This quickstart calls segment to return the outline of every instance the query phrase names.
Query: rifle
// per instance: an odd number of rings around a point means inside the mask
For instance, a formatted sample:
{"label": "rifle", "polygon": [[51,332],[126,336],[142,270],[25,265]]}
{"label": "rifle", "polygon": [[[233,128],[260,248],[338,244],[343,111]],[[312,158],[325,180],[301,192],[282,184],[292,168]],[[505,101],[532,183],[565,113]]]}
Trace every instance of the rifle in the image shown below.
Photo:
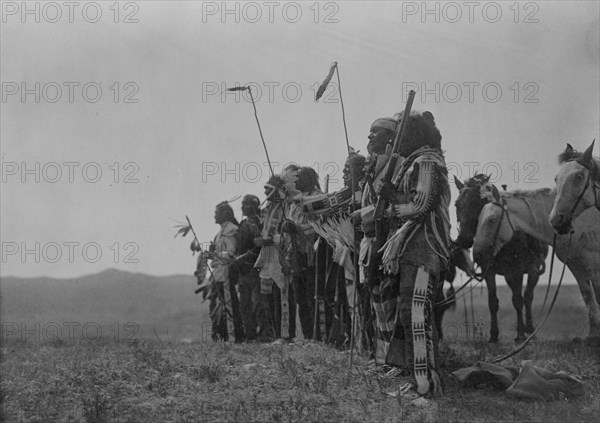
{"label": "rifle", "polygon": [[[383,214],[388,205],[388,199],[381,195],[380,191],[374,213],[375,225],[375,240],[372,246],[371,255],[369,263],[369,276],[373,284],[374,277],[379,267],[379,251],[385,242],[387,233],[384,230]],[[396,133],[393,148],[387,164],[386,172],[381,181],[383,187],[391,182],[393,177],[397,162],[399,158],[399,147],[403,140],[406,126],[410,113],[416,91],[412,90],[408,93],[408,97],[401,123]]]}

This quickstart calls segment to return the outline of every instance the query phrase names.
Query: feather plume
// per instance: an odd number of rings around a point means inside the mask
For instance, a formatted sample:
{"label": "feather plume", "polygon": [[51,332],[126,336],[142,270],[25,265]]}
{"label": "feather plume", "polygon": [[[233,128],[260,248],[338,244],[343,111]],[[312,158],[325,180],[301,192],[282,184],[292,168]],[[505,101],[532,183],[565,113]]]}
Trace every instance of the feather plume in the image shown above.
{"label": "feather plume", "polygon": [[184,237],[188,234],[191,229],[191,227],[192,226],[183,224],[181,225],[177,225],[173,227],[175,228],[179,228],[177,232],[174,237],[175,238],[181,234],[183,238]]}
{"label": "feather plume", "polygon": [[315,97],[315,101],[318,101],[322,96],[326,90],[328,85],[330,82],[333,76],[334,71],[337,65],[337,62],[333,62],[331,66],[328,74],[318,89]]}

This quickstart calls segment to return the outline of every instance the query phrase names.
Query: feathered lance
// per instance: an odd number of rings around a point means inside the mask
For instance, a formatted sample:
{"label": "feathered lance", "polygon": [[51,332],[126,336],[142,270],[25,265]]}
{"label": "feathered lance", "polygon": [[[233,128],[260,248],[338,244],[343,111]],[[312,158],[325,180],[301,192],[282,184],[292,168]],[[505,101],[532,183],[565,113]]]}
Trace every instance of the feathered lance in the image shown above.
{"label": "feathered lance", "polygon": [[274,174],[272,166],[264,138],[260,124],[257,114],[257,111],[252,93],[250,86],[241,86],[237,87],[228,88],[227,91],[248,91],[250,96],[251,101],[253,106],[255,118],[258,126],[259,132],[265,152],[270,171],[272,178]]}
{"label": "feathered lance", "polygon": [[338,84],[338,88],[340,97],[340,101],[342,113],[342,117],[345,133],[346,145],[348,154],[350,154],[351,150],[349,143],[346,121],[344,104],[342,94],[338,63],[337,62],[333,62],[328,73],[328,74],[319,87],[315,96],[316,103],[322,96],[325,92],[333,76],[334,72],[336,73]]}
{"label": "feathered lance", "polygon": [[[355,313],[352,320],[350,354],[349,372],[351,371],[353,363],[353,356],[355,345],[355,337],[357,316],[362,319],[363,314],[357,302],[358,289],[359,285],[358,280],[358,250],[356,228],[355,230],[354,242],[353,269],[354,288],[353,299],[353,309]],[[320,99],[325,92],[329,83],[330,83],[334,72],[336,73],[340,98],[340,102],[342,114],[342,119],[344,127],[347,153],[349,156],[353,150],[350,146],[349,141],[341,85],[338,63],[333,61],[326,77],[318,89],[315,98],[316,103]],[[351,170],[351,190],[353,191],[355,186],[355,175]],[[351,204],[351,212],[355,210],[354,192],[352,191]]]}

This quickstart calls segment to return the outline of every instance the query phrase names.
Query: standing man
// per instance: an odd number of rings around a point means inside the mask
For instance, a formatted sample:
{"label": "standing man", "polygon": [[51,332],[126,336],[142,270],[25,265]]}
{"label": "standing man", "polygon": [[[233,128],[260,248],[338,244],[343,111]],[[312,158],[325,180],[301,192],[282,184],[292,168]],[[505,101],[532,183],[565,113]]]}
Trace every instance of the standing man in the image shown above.
{"label": "standing man", "polygon": [[[301,203],[295,202],[290,205],[289,218],[295,225],[288,224],[284,227],[295,239],[295,253],[297,257],[295,261],[296,266],[292,271],[293,288],[304,339],[312,339],[313,335],[314,313],[315,259],[315,251],[314,246],[318,236],[303,211]],[[296,188],[304,196],[310,196],[322,194],[317,173],[312,167],[301,167],[296,182]]]}
{"label": "standing man", "polygon": [[[265,187],[265,193],[268,202],[262,212],[263,224],[260,237],[255,238],[255,245],[262,247],[254,267],[260,270],[259,274],[262,294],[272,298],[270,315],[276,337],[284,341],[291,341],[295,337],[296,325],[296,308],[291,281],[291,274],[286,271],[291,267],[290,262],[296,256],[287,254],[291,249],[290,238],[283,233],[282,229],[292,196],[298,193],[295,187],[299,167],[287,167],[282,174],[271,177]],[[286,267],[285,273],[282,264]]]}
{"label": "standing man", "polygon": [[261,248],[254,244],[254,238],[260,237],[261,229],[261,224],[259,216],[260,210],[260,201],[257,196],[249,194],[242,198],[242,213],[246,218],[241,221],[237,233],[238,258],[234,261],[239,272],[239,282],[238,286],[239,292],[240,308],[246,339],[250,341],[258,340],[263,341],[271,339],[273,335],[271,332],[264,300],[260,292],[260,280],[258,270],[253,267]]}
{"label": "standing man", "polygon": [[220,203],[216,206],[214,218],[220,229],[216,235],[211,246],[209,256],[212,260],[211,265],[212,269],[211,298],[211,316],[213,331],[212,336],[214,341],[220,339],[238,342],[242,342],[244,337],[237,293],[235,287],[237,280],[237,275],[235,271],[230,271],[230,266],[234,259],[237,247],[237,238],[238,224],[231,207],[226,201]]}
{"label": "standing man", "polygon": [[[377,364],[385,364],[393,329],[386,324],[384,316],[388,316],[394,320],[396,311],[395,298],[385,301],[381,298],[379,287],[383,279],[383,274],[380,269],[380,259],[377,252],[382,245],[376,245],[375,232],[375,223],[373,217],[373,212],[381,186],[381,180],[385,174],[399,123],[399,113],[393,117],[386,117],[375,120],[371,126],[368,141],[367,150],[369,155],[366,162],[366,171],[361,203],[362,208],[354,213],[355,223],[362,223],[361,230],[363,237],[360,243],[359,262],[360,278],[370,290],[370,294],[366,295],[370,300],[370,307],[376,316],[376,336],[374,344],[374,356]],[[397,176],[401,166],[402,157],[397,162],[393,176]],[[385,233],[389,232],[390,223],[387,218],[383,223]]]}
{"label": "standing man", "polygon": [[[447,266],[450,242],[450,229],[449,212],[450,192],[445,161],[441,148],[441,135],[430,112],[411,113],[406,124],[405,134],[398,153],[405,158],[399,170],[391,182],[380,186],[379,195],[390,202],[389,236],[382,249],[381,266],[383,273],[380,281],[372,281],[373,300],[379,329],[388,342],[384,351],[386,365],[405,366],[410,370],[412,387],[420,396],[429,393],[441,395],[441,383],[436,369],[437,361],[437,339],[433,309],[435,294],[441,281],[440,276]],[[369,225],[369,213],[363,213],[363,225]]]}

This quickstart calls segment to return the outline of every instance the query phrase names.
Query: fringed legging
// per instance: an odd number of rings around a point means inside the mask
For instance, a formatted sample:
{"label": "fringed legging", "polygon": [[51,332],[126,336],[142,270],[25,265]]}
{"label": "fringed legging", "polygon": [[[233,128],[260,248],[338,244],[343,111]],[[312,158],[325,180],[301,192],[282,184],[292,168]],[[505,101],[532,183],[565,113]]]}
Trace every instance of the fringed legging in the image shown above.
{"label": "fringed legging", "polygon": [[421,395],[432,390],[436,395],[441,393],[439,378],[436,371],[437,339],[433,309],[435,288],[438,282],[438,276],[427,273],[424,268],[408,264],[401,264],[398,276],[386,275],[379,286],[373,287],[372,294],[373,307],[375,311],[377,320],[377,331],[376,360],[377,364],[386,364],[396,366],[404,366],[408,368],[417,386],[417,390]]}

